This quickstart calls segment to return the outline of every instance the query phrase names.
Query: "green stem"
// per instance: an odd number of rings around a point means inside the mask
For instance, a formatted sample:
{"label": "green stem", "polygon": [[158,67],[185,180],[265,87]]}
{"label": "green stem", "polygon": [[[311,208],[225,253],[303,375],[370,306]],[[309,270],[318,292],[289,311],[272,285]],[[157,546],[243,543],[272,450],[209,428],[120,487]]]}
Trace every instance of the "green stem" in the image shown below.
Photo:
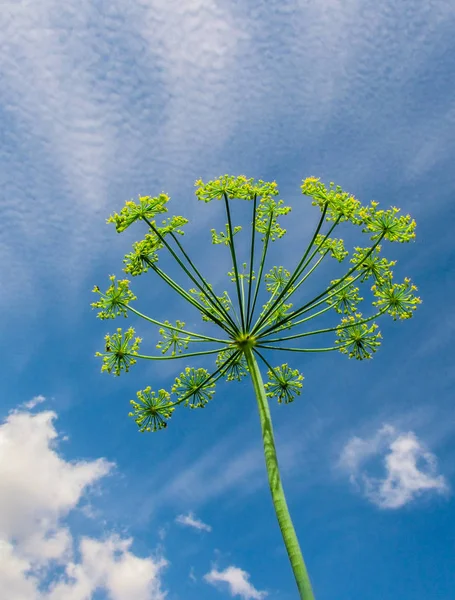
{"label": "green stem", "polygon": [[258,405],[264,449],[265,460],[271,494],[277,519],[294,575],[301,600],[314,600],[312,589],[309,577],[288,508],[281,480],[274,438],[270,411],[260,371],[251,347],[245,347],[244,352],[251,376]]}
{"label": "green stem", "polygon": [[178,240],[175,235],[171,233],[178,246],[191,266],[202,281],[203,288],[188,270],[176,253],[156,227],[156,226],[145,217],[143,217],[144,221],[148,224],[151,230],[157,235],[160,240],[166,247],[182,269],[201,292],[206,296],[207,300],[211,303],[213,308],[215,308],[213,301],[208,297],[207,293],[212,295],[215,299],[215,304],[219,304],[223,313],[224,310],[224,318],[231,322],[231,326],[235,326],[231,320],[229,315],[208,285],[202,276],[191,261]]}
{"label": "green stem", "polygon": [[[317,296],[314,299],[298,309],[294,311],[284,318],[265,330],[262,334],[263,335],[277,329],[279,327],[285,323],[306,311],[309,308],[313,308],[317,305],[316,302],[342,283],[349,276],[362,265],[364,261],[374,250],[378,245],[386,233],[382,233],[379,238],[359,262],[355,264],[352,268],[348,270],[346,274],[339,280]],[[346,284],[344,287],[337,290],[340,291],[350,284]],[[254,329],[252,333],[256,333],[258,331]],[[359,275],[364,273],[362,271]]]}
{"label": "green stem", "polygon": [[[229,343],[229,340],[224,340],[217,338],[206,336],[182,329],[178,328],[174,326],[163,323],[147,316],[128,305],[124,305],[125,308],[140,317],[154,324],[183,334],[190,335],[194,337],[201,338],[201,341],[208,341],[224,343],[224,344]],[[195,339],[190,341],[196,341]]]}
{"label": "green stem", "polygon": [[239,281],[239,274],[238,270],[236,254],[235,250],[233,229],[231,219],[229,204],[227,194],[223,193],[225,204],[226,212],[228,220],[229,240],[229,245],[233,262],[234,271],[235,275],[235,280],[237,291],[238,300],[240,307],[240,311],[242,332],[244,333],[246,325],[245,320],[241,296]]}
{"label": "green stem", "polygon": [[[268,226],[265,237],[263,240],[263,247],[257,279],[255,289],[251,311],[249,316],[249,320],[247,326],[248,330],[250,330],[251,324],[253,317],[257,299],[260,285],[268,247],[270,235],[271,227],[273,219],[273,212],[270,216]],[[253,220],[253,228],[255,228],[255,223]],[[250,286],[252,283],[250,281]]]}
{"label": "green stem", "polygon": [[212,354],[221,352],[229,348],[228,346],[214,350],[204,351],[192,353],[185,353],[173,355],[153,356],[137,354],[131,355],[135,358],[138,358],[150,360],[167,360],[178,359],[197,356]]}
{"label": "green stem", "polygon": [[[291,339],[295,339],[313,335],[341,330],[350,327],[352,327],[352,323],[349,323],[345,325],[338,325],[334,327],[296,334],[290,336],[286,336],[281,338],[276,338],[265,340],[267,344],[272,343],[280,342]],[[388,310],[388,307],[385,307],[372,316],[369,317],[356,322],[356,325],[360,325],[371,321],[372,320],[377,318],[383,314]],[[328,308],[333,308],[329,306]]]}
{"label": "green stem", "polygon": [[254,226],[256,217],[257,203],[257,194],[255,194],[254,197],[253,211],[252,228],[252,233],[250,253],[250,267],[248,284],[248,293],[246,317],[248,329],[250,322],[251,294],[252,286],[252,281],[254,258],[255,234],[255,228]]}

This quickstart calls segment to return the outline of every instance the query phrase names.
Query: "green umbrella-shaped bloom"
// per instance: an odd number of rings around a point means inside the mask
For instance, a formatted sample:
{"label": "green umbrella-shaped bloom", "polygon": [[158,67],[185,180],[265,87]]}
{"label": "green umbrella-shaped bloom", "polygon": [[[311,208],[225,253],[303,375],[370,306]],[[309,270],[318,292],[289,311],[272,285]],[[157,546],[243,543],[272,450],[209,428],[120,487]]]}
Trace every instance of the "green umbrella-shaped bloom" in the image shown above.
{"label": "green umbrella-shaped bloom", "polygon": [[248,374],[248,366],[244,354],[240,352],[237,348],[233,347],[219,352],[216,361],[217,366],[220,367],[230,358],[236,355],[233,361],[229,363],[227,367],[223,369],[222,373],[226,378],[227,381],[231,381],[235,380],[239,381]]}
{"label": "green umbrella-shaped bloom", "polygon": [[157,214],[167,212],[166,204],[169,200],[169,196],[163,193],[156,197],[144,196],[139,198],[139,204],[132,201],[127,201],[119,214],[115,213],[107,219],[107,223],[114,223],[116,227],[117,232],[121,232],[128,228],[133,223],[138,220],[145,219],[152,220]]}
{"label": "green umbrella-shaped bloom", "polygon": [[[158,342],[156,346],[158,349],[162,349],[163,354],[167,353],[170,348],[171,350],[171,355],[174,356],[178,353],[182,353],[183,350],[188,348],[188,344],[191,338],[188,336],[182,337],[178,331],[162,328],[158,332],[164,338]],[[176,328],[181,329],[185,326],[185,322],[177,320],[176,323]],[[170,326],[170,322],[166,320],[165,324]]]}
{"label": "green umbrella-shaped bloom", "polygon": [[302,382],[305,377],[296,369],[291,369],[286,363],[273,369],[268,371],[269,382],[265,383],[264,386],[267,391],[266,395],[269,397],[276,397],[278,402],[287,404],[292,402],[296,395],[300,395],[303,386]]}
{"label": "green umbrella-shaped bloom", "polygon": [[111,285],[103,295],[98,286],[94,287],[93,291],[99,294],[101,297],[98,301],[91,304],[92,308],[101,308],[97,315],[101,319],[105,319],[114,318],[119,315],[127,316],[127,307],[130,302],[137,299],[133,293],[129,288],[129,280],[116,280],[115,274],[109,277]]}
{"label": "green umbrella-shaped bloom", "polygon": [[412,292],[417,290],[416,286],[411,284],[410,278],[405,278],[403,284],[390,284],[386,281],[381,285],[373,285],[371,289],[378,300],[372,303],[373,305],[387,310],[394,320],[398,319],[407,319],[411,318],[418,305],[422,302],[420,298],[413,295]]}
{"label": "green umbrella-shaped bloom", "polygon": [[351,263],[356,264],[360,263],[360,267],[363,271],[363,274],[360,280],[362,283],[372,277],[378,283],[382,282],[392,276],[392,272],[390,268],[395,265],[397,261],[388,261],[385,257],[380,257],[381,245],[378,245],[371,254],[369,254],[365,259],[361,260],[368,252],[369,248],[355,247],[355,251],[350,260]]}
{"label": "green umbrella-shaped bloom", "polygon": [[352,324],[348,327],[337,329],[338,339],[334,342],[340,346],[340,352],[349,355],[349,358],[355,358],[358,360],[370,359],[380,345],[379,339],[382,337],[380,332],[374,333],[378,329],[378,325],[374,323],[370,326],[365,323],[357,323],[356,318],[360,320],[362,316],[361,313],[357,313],[355,316],[351,315],[342,319],[341,325]]}
{"label": "green umbrella-shaped bloom", "polygon": [[271,183],[259,180],[255,183],[253,178],[248,179],[242,175],[237,177],[225,175],[213,181],[205,183],[200,179],[195,182],[197,198],[205,202],[209,202],[214,199],[221,200],[225,194],[230,199],[238,199],[253,200],[255,195],[259,198],[263,197],[276,196],[278,192],[276,181]]}
{"label": "green umbrella-shaped bloom", "polygon": [[211,400],[215,392],[215,383],[212,381],[206,382],[210,375],[207,370],[202,368],[196,369],[188,367],[184,371],[180,376],[176,378],[175,383],[172,388],[172,393],[176,394],[179,400],[184,399],[184,405],[193,408],[202,408]]}
{"label": "green umbrella-shaped bloom", "polygon": [[[332,290],[331,295],[326,301],[328,305],[334,308],[337,313],[351,314],[355,312],[358,304],[363,298],[358,295],[359,289],[352,284],[350,285],[345,285],[355,280],[352,276],[348,277]],[[332,285],[341,280],[331,280]]]}
{"label": "green umbrella-shaped bloom", "polygon": [[348,256],[349,252],[345,250],[344,243],[342,239],[332,238],[324,235],[318,234],[315,239],[314,244],[319,247],[318,252],[324,255],[328,251],[330,251],[332,257],[336,259],[340,263]]}
{"label": "green umbrella-shaped bloom", "polygon": [[266,288],[268,292],[273,293],[281,292],[289,280],[291,275],[291,273],[283,267],[281,265],[280,267],[274,266],[265,276],[264,278],[266,282]]}
{"label": "green umbrella-shaped bloom", "polygon": [[103,363],[102,370],[109,373],[113,372],[116,376],[120,375],[122,370],[129,371],[130,366],[136,363],[135,355],[138,354],[139,345],[142,339],[138,337],[133,341],[135,331],[132,327],[123,333],[121,328],[117,328],[117,332],[111,335],[107,334],[105,337],[105,353],[96,352],[95,356],[99,356],[103,358]]}
{"label": "green umbrella-shaped bloom", "polygon": [[133,417],[138,427],[140,432],[154,432],[167,427],[167,421],[171,418],[172,414],[175,409],[170,400],[170,395],[165,389],[160,389],[156,397],[156,393],[151,391],[151,387],[149,386],[143,390],[137,392],[137,396],[138,400],[129,400],[134,409],[128,416]]}
{"label": "green umbrella-shaped bloom", "polygon": [[400,208],[392,207],[388,210],[375,210],[379,202],[372,201],[370,207],[362,208],[360,212],[364,223],[367,226],[361,231],[366,232],[373,232],[371,240],[378,240],[381,236],[392,242],[408,242],[415,237],[415,232],[416,222],[408,215],[395,216],[400,212]]}
{"label": "green umbrella-shaped bloom", "polygon": [[360,216],[361,203],[355,197],[348,193],[343,191],[341,187],[331,182],[328,190],[319,178],[309,177],[303,181],[301,188],[302,194],[312,197],[313,199],[312,205],[320,207],[321,211],[327,206],[327,213],[326,220],[331,221],[350,221],[356,224],[360,224],[362,220]]}
{"label": "green umbrella-shaped bloom", "polygon": [[[231,240],[228,226],[227,223],[225,227],[226,229],[226,233],[222,232],[221,231],[218,235],[215,229],[211,229],[212,243],[216,245],[220,244],[229,245]],[[242,230],[242,226],[235,226],[233,229],[233,237],[237,233]]]}

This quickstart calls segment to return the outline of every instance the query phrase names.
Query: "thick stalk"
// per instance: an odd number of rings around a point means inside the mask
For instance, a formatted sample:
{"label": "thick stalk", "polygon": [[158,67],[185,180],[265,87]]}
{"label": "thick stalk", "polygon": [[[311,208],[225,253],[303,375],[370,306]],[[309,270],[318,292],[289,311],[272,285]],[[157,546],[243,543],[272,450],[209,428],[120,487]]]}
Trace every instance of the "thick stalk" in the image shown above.
{"label": "thick stalk", "polygon": [[258,405],[263,440],[265,460],[271,494],[276,515],[294,575],[301,600],[314,600],[311,584],[296,534],[288,508],[281,480],[275,445],[270,411],[260,371],[251,347],[245,347],[244,352],[253,383]]}

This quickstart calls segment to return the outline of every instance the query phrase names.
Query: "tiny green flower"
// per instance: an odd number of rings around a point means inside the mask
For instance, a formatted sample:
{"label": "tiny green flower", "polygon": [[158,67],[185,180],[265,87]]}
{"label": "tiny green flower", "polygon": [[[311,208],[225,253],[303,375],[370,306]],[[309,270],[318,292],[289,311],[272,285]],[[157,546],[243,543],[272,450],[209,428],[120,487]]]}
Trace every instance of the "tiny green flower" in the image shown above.
{"label": "tiny green flower", "polygon": [[126,266],[122,269],[133,276],[137,276],[148,271],[151,264],[157,262],[158,260],[157,250],[163,247],[163,244],[155,233],[150,233],[145,235],[144,239],[133,244],[133,252],[126,255],[123,261]]}
{"label": "tiny green flower", "polygon": [[300,395],[303,386],[302,382],[305,377],[296,369],[290,369],[287,363],[268,371],[268,376],[270,381],[264,384],[264,387],[267,391],[266,395],[269,397],[277,397],[278,403],[291,403],[294,399],[296,395]]}
{"label": "tiny green flower", "polygon": [[[345,279],[329,293],[332,295],[326,300],[326,303],[333,307],[337,313],[351,314],[355,312],[358,304],[363,298],[358,295],[359,288],[352,285],[347,285],[355,279],[351,276]],[[335,284],[339,279],[331,281],[331,285]]]}
{"label": "tiny green flower", "polygon": [[311,177],[304,179],[301,188],[302,194],[312,197],[313,199],[312,205],[317,206],[323,211],[327,204],[326,220],[343,222],[348,220],[355,224],[361,224],[362,220],[360,212],[361,210],[361,203],[353,196],[348,193],[343,191],[341,187],[331,182],[329,190],[324,185],[319,178]]}
{"label": "tiny green flower", "polygon": [[103,357],[103,363],[101,371],[114,372],[114,375],[119,376],[122,370],[129,371],[130,366],[136,363],[134,356],[138,354],[139,345],[142,339],[138,337],[132,342],[135,331],[131,326],[124,334],[121,328],[118,328],[116,333],[111,335],[107,334],[105,337],[106,349],[105,353],[96,352],[95,356]]}
{"label": "tiny green flower", "polygon": [[172,388],[172,393],[176,394],[179,402],[183,400],[185,406],[192,408],[202,408],[211,400],[215,392],[215,383],[209,379],[210,375],[206,369],[202,368],[196,369],[187,367],[183,373],[175,379],[175,383]]}
{"label": "tiny green flower", "polygon": [[163,193],[158,196],[153,198],[149,196],[139,196],[139,204],[132,201],[127,201],[119,214],[115,213],[107,219],[107,223],[114,223],[118,234],[128,228],[134,221],[146,218],[151,221],[157,214],[167,212],[166,204],[169,200],[169,196]]}
{"label": "tiny green flower", "polygon": [[[243,272],[238,271],[238,277],[240,281],[245,280],[247,284],[248,283],[250,282],[250,277],[249,272],[246,272],[247,267],[247,263],[246,262],[242,263],[243,271]],[[231,277],[231,281],[235,283],[236,279],[235,270],[233,269],[226,274]],[[255,279],[254,270],[252,274],[251,280],[254,281]]]}
{"label": "tiny green flower", "polygon": [[367,226],[361,231],[366,232],[374,232],[370,239],[373,241],[378,240],[382,234],[384,238],[392,242],[408,242],[415,237],[415,232],[416,222],[408,215],[396,216],[401,210],[392,206],[388,211],[380,210],[376,210],[379,202],[371,201],[371,207],[362,208],[360,212],[364,223]]}
{"label": "tiny green flower", "polygon": [[91,304],[92,308],[98,308],[103,309],[98,312],[97,316],[102,320],[116,317],[122,313],[127,318],[127,305],[132,301],[137,299],[136,297],[129,288],[129,280],[120,280],[116,282],[116,277],[113,275],[109,277],[111,285],[104,294],[100,290],[96,285],[92,291],[99,294],[102,297],[97,301]]}
{"label": "tiny green flower", "polygon": [[[164,339],[158,342],[156,346],[158,349],[162,348],[162,353],[165,354],[171,348],[171,355],[174,356],[178,353],[182,353],[183,350],[188,348],[188,344],[191,336],[181,337],[178,331],[168,329],[160,328],[159,333]],[[177,328],[181,329],[185,326],[185,322],[177,320],[176,323]],[[170,325],[171,323],[167,320],[163,323]]]}
{"label": "tiny green flower", "polygon": [[175,409],[170,400],[170,394],[165,390],[161,388],[158,392],[158,396],[152,391],[150,385],[142,391],[137,392],[138,401],[129,400],[135,410],[127,415],[133,417],[141,432],[145,432],[156,431],[167,427],[167,421],[171,418],[172,414]]}
{"label": "tiny green flower", "polygon": [[399,317],[401,320],[411,318],[418,305],[422,303],[421,299],[413,295],[412,292],[417,290],[416,286],[411,284],[410,278],[405,278],[402,284],[387,282],[377,285],[373,285],[371,289],[378,300],[372,303],[375,306],[382,308],[387,308],[387,312],[391,315],[394,321]]}
{"label": "tiny green flower", "polygon": [[355,247],[355,251],[352,256],[350,263],[359,264],[359,269],[363,270],[363,274],[360,281],[364,282],[372,276],[378,284],[392,276],[392,272],[389,268],[395,265],[397,261],[387,261],[387,259],[379,256],[381,245],[378,245],[369,256],[362,261],[362,259],[368,252],[369,248]]}
{"label": "tiny green flower", "polygon": [[[212,243],[215,245],[219,244],[223,244],[228,246],[231,242],[228,224],[225,225],[226,233],[222,232],[217,234],[215,229],[211,229]],[[242,227],[240,226],[234,226],[233,231],[233,236],[240,231],[241,231]]]}
{"label": "tiny green flower", "polygon": [[234,354],[238,354],[238,356],[223,369],[222,373],[226,378],[227,381],[231,381],[235,380],[239,381],[248,374],[248,368],[245,355],[236,348],[232,347],[222,351],[217,355],[216,362],[218,368]]}
{"label": "tiny green flower", "polygon": [[236,177],[227,175],[223,175],[217,179],[204,184],[202,179],[196,180],[195,185],[197,189],[195,193],[198,199],[205,202],[209,202],[214,199],[221,200],[225,193],[229,199],[238,199],[253,200],[255,195],[259,198],[260,197],[276,196],[278,192],[276,181],[271,183],[260,180],[256,183],[253,178],[248,179],[243,175]]}
{"label": "tiny green flower", "polygon": [[266,288],[268,292],[274,294],[278,293],[282,291],[289,280],[291,275],[290,272],[280,265],[280,267],[274,266],[265,276],[266,284]]}
{"label": "tiny green flower", "polygon": [[346,257],[350,253],[345,249],[343,239],[331,238],[324,235],[318,234],[315,239],[314,244],[315,246],[319,246],[318,251],[319,253],[324,254],[328,251],[330,251],[332,257],[337,260],[341,263]]}
{"label": "tiny green flower", "polygon": [[269,237],[272,242],[282,237],[286,233],[286,229],[281,228],[277,221],[278,216],[287,214],[293,209],[289,206],[284,206],[284,200],[275,201],[272,197],[264,197],[257,208],[255,227],[257,232],[264,234],[263,241],[269,228],[269,223],[271,218],[271,223]]}
{"label": "tiny green flower", "polygon": [[337,329],[337,333],[338,339],[334,342],[340,346],[340,353],[348,354],[349,358],[356,358],[357,360],[370,359],[380,345],[379,339],[382,337],[380,332],[374,333],[378,327],[374,322],[370,327],[365,323],[359,324],[356,319],[361,320],[362,314],[358,312],[355,316],[351,315],[342,319],[341,326],[352,322],[352,326],[346,327],[342,329]]}

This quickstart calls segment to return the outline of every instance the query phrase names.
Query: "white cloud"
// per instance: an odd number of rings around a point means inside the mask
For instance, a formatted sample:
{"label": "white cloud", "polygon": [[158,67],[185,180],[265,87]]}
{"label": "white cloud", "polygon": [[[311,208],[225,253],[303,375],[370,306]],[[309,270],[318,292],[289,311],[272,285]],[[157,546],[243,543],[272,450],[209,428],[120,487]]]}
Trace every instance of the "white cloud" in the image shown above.
{"label": "white cloud", "polygon": [[232,596],[239,596],[245,600],[260,600],[266,597],[267,592],[257,590],[249,581],[249,574],[238,567],[230,566],[223,571],[219,571],[214,568],[204,576],[205,581],[213,585],[217,585],[219,583],[224,583],[228,584],[229,590]]}
{"label": "white cloud", "polygon": [[[357,437],[351,438],[342,450],[339,466],[349,473],[351,482],[359,488],[369,500],[381,508],[388,509],[400,508],[425,492],[431,491],[441,494],[448,492],[448,484],[443,476],[437,474],[436,457],[428,451],[413,432],[399,433],[392,425],[385,425],[370,438],[364,439]],[[383,466],[385,471],[381,476],[371,473],[371,461],[378,457],[382,458]]]}
{"label": "white cloud", "polygon": [[194,516],[193,512],[190,512],[186,515],[181,514],[176,517],[175,522],[183,525],[191,527],[196,529],[210,532],[213,528],[211,526],[206,524],[202,521]]}
{"label": "white cloud", "polygon": [[35,407],[39,404],[45,401],[46,399],[43,395],[38,395],[34,397],[29,401],[24,403],[24,407],[29,410],[34,408]]}
{"label": "white cloud", "polygon": [[[67,461],[59,455],[56,448],[58,435],[53,424],[56,414],[50,410],[34,414],[24,411],[13,411],[0,426],[0,550],[0,588],[9,590],[8,600],[89,600],[98,588],[105,589],[111,600],[126,600],[132,597],[139,600],[162,600],[164,596],[160,589],[159,571],[166,565],[165,559],[140,558],[130,551],[133,539],[123,539],[113,534],[101,540],[84,537],[79,541],[80,561],[74,562],[74,536],[63,520],[76,507],[89,489],[112,471],[114,465],[102,458],[90,461]],[[49,582],[49,572],[56,564],[64,567],[63,577],[51,578],[51,583],[44,589],[45,580]],[[43,397],[37,396],[27,404],[35,406]]]}

